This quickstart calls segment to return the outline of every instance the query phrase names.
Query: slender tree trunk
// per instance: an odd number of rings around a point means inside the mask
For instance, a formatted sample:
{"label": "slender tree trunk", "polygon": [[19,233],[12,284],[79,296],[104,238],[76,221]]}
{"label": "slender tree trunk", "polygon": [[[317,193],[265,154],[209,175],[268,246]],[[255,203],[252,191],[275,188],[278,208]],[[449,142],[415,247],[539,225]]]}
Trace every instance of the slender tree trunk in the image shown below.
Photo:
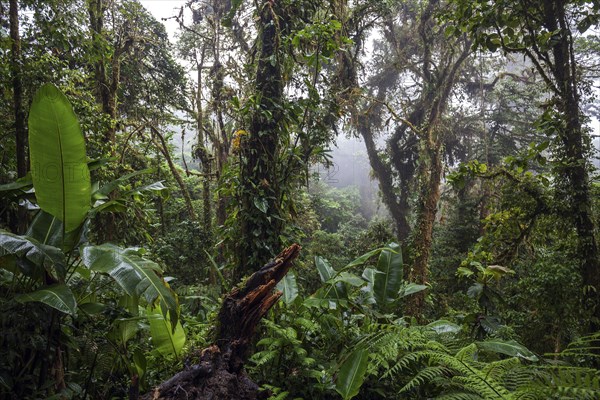
{"label": "slender tree trunk", "polygon": [[[109,61],[107,61],[107,54],[102,43],[107,41],[104,30],[104,15],[107,5],[106,0],[88,0],[88,12],[90,20],[90,28],[96,60],[94,63],[94,72],[96,83],[96,91],[98,100],[102,108],[103,113],[109,118],[109,123],[104,135],[104,139],[111,155],[115,153],[118,110],[118,91],[120,83],[121,63],[121,59],[123,55],[132,44],[131,40],[121,40],[124,38],[118,38],[114,46],[113,52]],[[108,62],[110,65],[110,79],[107,70]]]}
{"label": "slender tree trunk", "polygon": [[158,129],[152,125],[149,125],[152,132],[158,138],[159,142],[153,139],[153,141],[156,147],[159,148],[166,160],[170,170],[182,193],[186,206],[189,215],[192,220],[197,221],[197,216],[194,210],[192,202],[191,196],[173,161],[169,152],[167,143],[165,139]]}
{"label": "slender tree trunk", "polygon": [[[105,9],[104,0],[88,0],[88,11],[90,22],[90,29],[96,61],[94,63],[93,67],[96,86],[96,93],[97,99],[101,106],[104,113],[109,114],[110,106],[110,86],[107,78],[106,67],[104,57],[104,50],[102,44],[104,38],[103,34],[104,24],[104,13]],[[105,138],[112,144],[110,132],[105,132]]]}
{"label": "slender tree trunk", "polygon": [[[210,186],[211,174],[211,163],[208,151],[205,144],[204,125],[204,113],[202,103],[202,70],[204,67],[204,62],[206,46],[203,45],[200,56],[196,63],[197,69],[197,80],[196,103],[197,125],[197,140],[195,152],[195,157],[199,159],[203,175],[202,180],[202,187],[203,213],[202,217],[205,231],[209,232],[209,237],[211,237],[212,227],[211,196]],[[211,284],[217,284],[217,278],[214,269],[210,267],[209,272],[209,280]]]}
{"label": "slender tree trunk", "polygon": [[[19,7],[18,0],[10,0],[9,7],[10,35],[12,44],[11,49],[11,69],[13,89],[13,107],[15,122],[15,136],[16,150],[17,172],[17,177],[24,177],[27,173],[28,169],[27,152],[27,133],[25,121],[25,114],[23,104],[23,88],[21,74],[22,65],[21,44],[19,29]],[[23,234],[27,228],[27,208],[19,206],[18,211],[16,224],[12,227],[18,233]]]}
{"label": "slender tree trunk", "polygon": [[[216,208],[215,212],[216,222],[218,226],[222,226],[225,224],[227,215],[226,211],[227,205],[227,198],[223,196],[223,195],[220,191],[217,195],[217,201]],[[226,163],[228,158],[228,154],[223,149],[221,145],[217,145],[215,149],[216,157],[217,170],[216,172],[217,176],[216,177],[217,181],[220,181]]]}
{"label": "slender tree trunk", "polygon": [[204,50],[203,48],[200,62],[197,65],[198,70],[197,74],[198,84],[196,103],[197,107],[197,136],[196,153],[202,167],[203,178],[202,182],[203,200],[203,221],[205,229],[210,232],[212,228],[211,202],[210,199],[211,195],[210,190],[211,168],[210,158],[205,145],[204,132],[204,117],[202,103],[202,71],[204,56]]}

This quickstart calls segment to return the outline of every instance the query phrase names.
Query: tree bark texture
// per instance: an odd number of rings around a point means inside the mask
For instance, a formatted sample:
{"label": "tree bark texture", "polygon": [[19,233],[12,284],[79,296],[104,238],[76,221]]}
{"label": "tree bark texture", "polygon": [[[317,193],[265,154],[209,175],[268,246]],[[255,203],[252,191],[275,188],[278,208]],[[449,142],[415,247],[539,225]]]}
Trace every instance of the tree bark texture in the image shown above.
{"label": "tree bark texture", "polygon": [[561,32],[558,39],[552,48],[552,54],[554,62],[549,65],[558,91],[556,98],[557,109],[567,124],[563,127],[558,127],[557,131],[562,143],[566,164],[563,169],[563,173],[569,183],[571,199],[570,205],[574,223],[578,236],[578,252],[581,259],[581,273],[584,285],[588,286],[584,296],[584,304],[585,308],[592,311],[597,321],[591,323],[590,332],[594,332],[600,329],[600,256],[595,234],[595,226],[592,215],[589,177],[587,167],[585,136],[582,128],[580,104],[578,89],[577,64],[574,56],[573,39],[570,33],[570,27],[566,11],[566,4],[559,0],[545,0],[543,4],[544,24],[546,28]]}
{"label": "tree bark texture", "polygon": [[[441,124],[442,116],[446,109],[452,88],[464,62],[470,53],[470,44],[465,40],[460,40],[452,44],[443,45],[439,55],[434,56],[433,51],[436,40],[434,26],[434,13],[439,5],[438,0],[431,0],[421,15],[419,33],[423,47],[422,71],[424,90],[414,111],[411,116],[414,120],[413,126],[417,127],[419,168],[417,177],[419,186],[416,221],[411,240],[411,268],[408,279],[413,283],[426,284],[428,278],[433,230],[440,194],[439,186],[443,175],[442,160],[442,150],[444,139],[444,130]],[[425,292],[421,291],[410,297],[405,311],[407,315],[418,316],[423,314],[425,302]]]}
{"label": "tree bark texture", "polygon": [[240,257],[235,276],[236,280],[252,271],[252,267],[263,264],[272,257],[280,246],[280,234],[282,227],[281,211],[279,206],[280,190],[277,174],[277,165],[280,142],[282,110],[283,84],[279,56],[279,18],[276,7],[277,1],[263,1],[258,12],[259,16],[259,56],[256,75],[254,97],[257,103],[252,114],[248,134],[241,144],[241,209],[239,214],[241,238],[238,253]]}
{"label": "tree bark texture", "polygon": [[96,84],[97,97],[103,112],[109,119],[107,128],[104,134],[104,138],[109,148],[110,155],[114,155],[116,148],[116,137],[119,102],[118,93],[121,82],[121,65],[122,59],[134,42],[134,38],[128,37],[130,21],[125,21],[119,31],[115,31],[115,42],[109,45],[114,49],[109,59],[105,48],[108,44],[104,25],[105,19],[105,12],[110,4],[104,0],[90,0],[88,4],[88,12],[90,20],[90,29],[93,42],[92,46],[97,60],[93,65]]}
{"label": "tree bark texture", "polygon": [[274,291],[275,286],[286,274],[299,254],[301,247],[295,243],[283,251],[273,260],[265,265],[248,279],[242,288],[235,288],[224,299],[218,318],[217,338],[213,344],[198,353],[198,362],[188,367],[142,397],[143,400],[252,400],[266,398],[270,395],[260,391],[258,385],[250,380],[244,371],[244,364],[247,360],[253,336],[260,320],[283,294],[279,291]]}
{"label": "tree bark texture", "polygon": [[210,155],[205,145],[204,124],[204,114],[202,104],[202,69],[204,66],[205,48],[203,46],[201,53],[200,60],[197,61],[197,73],[198,85],[196,94],[197,120],[197,141],[195,151],[195,156],[200,162],[202,169],[203,176],[202,180],[203,212],[203,221],[205,229],[210,232],[212,229],[212,219],[210,186],[211,174],[211,164]]}
{"label": "tree bark texture", "polygon": [[[11,69],[13,92],[13,107],[15,122],[15,136],[17,171],[17,177],[24,177],[28,172],[27,150],[27,133],[25,121],[25,113],[23,105],[23,87],[21,73],[22,66],[21,43],[19,29],[19,7],[18,0],[10,0],[9,5],[9,16],[11,47]],[[25,207],[18,207],[16,223],[12,228],[18,233],[23,234],[27,227],[27,211]]]}

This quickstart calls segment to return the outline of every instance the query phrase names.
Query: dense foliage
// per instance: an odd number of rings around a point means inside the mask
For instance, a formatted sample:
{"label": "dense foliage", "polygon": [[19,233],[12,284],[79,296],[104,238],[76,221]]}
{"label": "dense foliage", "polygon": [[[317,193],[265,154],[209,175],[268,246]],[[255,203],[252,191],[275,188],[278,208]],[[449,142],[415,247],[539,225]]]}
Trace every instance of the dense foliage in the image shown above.
{"label": "dense foliage", "polygon": [[[597,1],[335,0],[230,1],[198,0],[176,2],[178,9],[162,17],[178,22],[176,44],[141,0],[0,0],[0,399],[135,399],[200,357],[200,350],[213,342],[222,297],[292,242],[304,247],[294,267],[276,287],[283,295],[260,324],[245,370],[274,399],[426,399],[600,399],[600,264],[598,240],[600,184],[594,135],[600,5]],[[335,167],[340,151],[334,144],[344,135],[358,143],[380,192],[372,199],[364,185],[343,185],[323,179],[318,170]]]}

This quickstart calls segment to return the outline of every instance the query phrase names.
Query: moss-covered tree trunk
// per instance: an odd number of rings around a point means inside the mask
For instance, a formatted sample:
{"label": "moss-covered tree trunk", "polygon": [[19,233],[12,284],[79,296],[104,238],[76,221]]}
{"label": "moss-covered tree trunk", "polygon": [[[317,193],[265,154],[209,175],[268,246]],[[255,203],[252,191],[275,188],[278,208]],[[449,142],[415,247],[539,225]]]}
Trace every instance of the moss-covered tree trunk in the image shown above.
{"label": "moss-covered tree trunk", "polygon": [[[421,68],[423,79],[423,91],[414,114],[414,121],[421,124],[410,127],[415,130],[419,139],[418,152],[419,167],[417,176],[419,191],[417,199],[417,216],[410,243],[411,243],[409,280],[414,283],[426,284],[428,279],[433,231],[440,194],[439,186],[443,175],[442,162],[442,149],[445,132],[441,122],[449,100],[450,94],[463,63],[470,53],[470,44],[463,40],[447,45],[442,45],[434,57],[435,46],[442,34],[436,26],[435,13],[439,6],[438,0],[430,0],[422,13],[418,30],[422,45],[423,57]],[[426,293],[422,291],[408,298],[406,313],[413,316],[423,315]]]}
{"label": "moss-covered tree trunk", "polygon": [[282,225],[282,213],[279,206],[280,190],[277,174],[277,167],[280,137],[283,133],[281,124],[283,87],[280,60],[279,44],[280,36],[277,2],[263,0],[258,11],[259,51],[253,98],[255,102],[248,133],[241,143],[241,178],[240,187],[241,206],[239,217],[240,222],[239,261],[235,276],[236,279],[251,272],[254,266],[263,264],[272,257],[280,246],[280,236]]}
{"label": "moss-covered tree trunk", "polygon": [[581,272],[584,283],[587,287],[584,293],[584,307],[593,312],[596,322],[592,321],[589,331],[596,332],[600,327],[600,256],[596,239],[591,203],[589,177],[587,169],[585,135],[582,128],[580,104],[578,89],[577,63],[575,59],[573,38],[570,31],[571,26],[567,14],[567,5],[561,0],[545,0],[543,4],[544,26],[551,32],[560,32],[555,40],[551,51],[554,61],[550,66],[551,72],[556,84],[557,92],[555,98],[558,111],[563,119],[563,124],[557,126],[557,131],[562,143],[563,156],[562,171],[569,184],[571,213],[578,236],[578,251],[581,261]]}

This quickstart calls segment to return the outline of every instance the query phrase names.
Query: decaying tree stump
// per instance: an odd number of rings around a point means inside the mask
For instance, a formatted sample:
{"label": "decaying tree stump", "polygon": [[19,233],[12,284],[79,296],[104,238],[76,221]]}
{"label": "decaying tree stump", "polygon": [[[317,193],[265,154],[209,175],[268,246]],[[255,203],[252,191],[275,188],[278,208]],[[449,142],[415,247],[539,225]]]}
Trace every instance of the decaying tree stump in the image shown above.
{"label": "decaying tree stump", "polygon": [[268,393],[262,393],[257,384],[251,381],[245,373],[243,366],[249,355],[250,346],[257,324],[283,293],[273,290],[278,282],[284,277],[292,265],[293,260],[298,256],[301,246],[294,244],[283,251],[272,261],[264,266],[250,277],[242,288],[235,288],[225,298],[218,316],[218,327],[216,343],[200,351],[199,362],[186,368],[142,397],[143,400],[175,399],[188,400],[254,400],[268,397]]}

